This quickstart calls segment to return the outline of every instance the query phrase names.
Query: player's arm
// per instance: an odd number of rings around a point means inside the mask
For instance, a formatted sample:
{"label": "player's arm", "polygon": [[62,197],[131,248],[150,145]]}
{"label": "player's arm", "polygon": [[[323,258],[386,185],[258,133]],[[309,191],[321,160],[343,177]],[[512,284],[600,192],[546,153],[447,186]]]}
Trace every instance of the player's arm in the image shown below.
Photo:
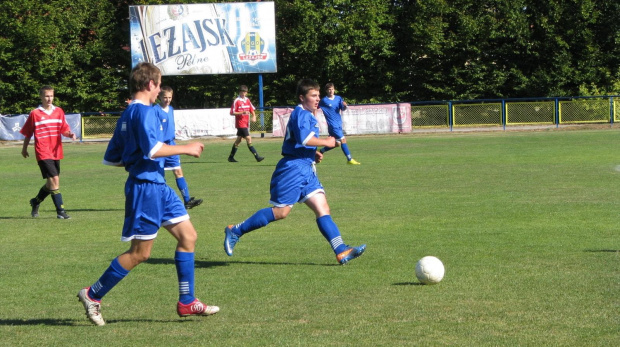
{"label": "player's arm", "polygon": [[28,158],[29,157],[28,148],[30,141],[31,137],[26,137],[25,139],[24,137],[23,145],[21,153],[24,158]]}
{"label": "player's arm", "polygon": [[73,140],[77,140],[77,137],[75,133],[74,133],[70,130],[64,133],[62,133],[62,136],[69,138],[71,138]]}
{"label": "player's arm", "polygon": [[313,137],[307,141],[305,143],[306,146],[317,147],[323,146],[330,147],[335,147],[336,145],[336,141],[334,137],[328,136],[330,137],[321,138]]}
{"label": "player's arm", "polygon": [[120,167],[124,167],[122,160],[122,153],[123,151],[121,143],[118,140],[119,136],[117,133],[119,129],[115,129],[115,131],[108,145],[104,154],[104,158],[102,164],[109,166]]}
{"label": "player's arm", "polygon": [[162,143],[161,144],[150,157],[153,158],[165,157],[177,155],[188,155],[194,157],[199,158],[204,148],[204,144],[199,142],[194,142],[183,145],[169,145]]}
{"label": "player's arm", "polygon": [[239,111],[239,109],[237,106],[237,101],[234,101],[232,107],[231,105],[230,115],[232,116],[243,115],[244,113],[243,111]]}

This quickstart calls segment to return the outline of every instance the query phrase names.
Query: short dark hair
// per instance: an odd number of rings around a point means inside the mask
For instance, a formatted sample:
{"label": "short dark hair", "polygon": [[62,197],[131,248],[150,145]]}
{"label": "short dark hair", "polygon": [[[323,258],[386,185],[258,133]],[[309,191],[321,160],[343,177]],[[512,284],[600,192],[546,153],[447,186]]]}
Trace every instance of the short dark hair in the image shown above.
{"label": "short dark hair", "polygon": [[45,92],[46,91],[54,91],[54,88],[52,86],[48,85],[45,85],[41,87],[39,91],[39,95],[43,95]]}
{"label": "short dark hair", "polygon": [[245,85],[240,85],[239,90],[240,91],[248,91],[248,87]]}
{"label": "short dark hair", "polygon": [[165,85],[160,88],[160,94],[165,93],[163,92],[168,92],[173,93],[173,90],[170,86],[166,85]]}
{"label": "short dark hair", "polygon": [[334,84],[335,83],[329,82],[325,85],[324,89],[325,87],[325,91],[326,90],[332,87],[335,87]]}
{"label": "short dark hair", "polygon": [[161,71],[154,64],[147,62],[141,62],[134,67],[131,72],[130,79],[130,89],[132,94],[136,92],[146,90],[148,86],[150,81],[156,82],[161,75]]}
{"label": "short dark hair", "polygon": [[320,87],[318,83],[311,79],[303,79],[298,83],[297,87],[296,94],[299,98],[299,96],[304,96],[311,90],[320,90]]}

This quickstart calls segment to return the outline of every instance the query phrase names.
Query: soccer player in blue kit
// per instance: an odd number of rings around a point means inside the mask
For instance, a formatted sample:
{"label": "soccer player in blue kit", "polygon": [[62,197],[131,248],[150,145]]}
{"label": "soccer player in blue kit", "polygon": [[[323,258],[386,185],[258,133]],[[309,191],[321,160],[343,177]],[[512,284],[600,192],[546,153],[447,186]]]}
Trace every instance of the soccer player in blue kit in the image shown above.
{"label": "soccer player in blue kit", "polygon": [[[170,145],[175,145],[175,136],[174,109],[171,105],[173,94],[172,88],[168,86],[162,86],[159,97],[160,102],[154,106],[162,123],[164,136],[164,143]],[[199,205],[204,201],[201,199],[196,199],[189,194],[189,189],[181,168],[180,155],[165,157],[164,170],[169,170],[173,172],[176,184],[183,197],[185,208],[190,209]]]}
{"label": "soccer player in blue kit", "polygon": [[347,109],[347,103],[339,96],[335,94],[335,87],[332,82],[325,84],[326,96],[320,100],[319,106],[323,112],[328,125],[328,134],[336,139],[336,146],[325,146],[320,151],[322,154],[336,147],[340,146],[347,159],[347,163],[353,165],[360,165],[361,163],[352,158],[342,127],[342,118],[340,112]]}
{"label": "soccer player in blue kit", "polygon": [[320,86],[312,80],[304,79],[298,83],[296,94],[301,102],[292,112],[287,125],[285,138],[282,147],[283,158],[279,161],[272,176],[270,189],[271,197],[270,203],[274,206],[259,210],[246,220],[239,224],[226,226],[225,231],[224,249],[228,256],[232,256],[234,247],[241,236],[275,221],[285,218],[290,212],[295,203],[305,203],[315,214],[318,227],[321,233],[330,244],[340,264],[345,264],[363,254],[366,248],[366,244],[356,247],[347,246],[343,241],[339,229],[331,217],[324,189],[317,176],[315,164],[322,160],[323,155],[317,150],[317,146],[335,147],[336,140],[332,137],[319,138],[319,129],[317,120],[314,115],[318,107],[320,98]]}
{"label": "soccer player in blue kit", "polygon": [[152,63],[140,63],[132,69],[130,77],[130,88],[135,92],[133,100],[123,113],[119,120],[104,156],[103,164],[124,167],[129,174],[125,186],[125,216],[121,240],[131,243],[129,250],[115,258],[99,279],[94,284],[79,291],[78,296],[86,311],[86,315],[92,323],[101,326],[105,324],[100,311],[101,299],[135,267],[149,258],[158,231],[161,225],[178,240],[174,257],[179,285],[179,300],[177,304],[177,314],[182,317],[194,315],[212,315],[219,311],[219,307],[206,305],[194,297],[194,253],[197,233],[181,200],[166,183],[164,177],[164,157],[184,154],[199,158],[205,145],[198,142],[181,145],[166,145],[163,141],[163,126],[152,105],[160,91],[161,71]]}

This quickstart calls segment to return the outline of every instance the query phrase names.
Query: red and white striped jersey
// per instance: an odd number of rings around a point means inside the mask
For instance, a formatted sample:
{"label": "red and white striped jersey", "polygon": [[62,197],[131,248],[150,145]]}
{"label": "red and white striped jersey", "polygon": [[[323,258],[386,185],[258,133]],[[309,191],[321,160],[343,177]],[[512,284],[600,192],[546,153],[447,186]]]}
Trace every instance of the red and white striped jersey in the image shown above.
{"label": "red and white striped jersey", "polygon": [[27,138],[34,136],[34,144],[37,161],[44,160],[59,160],[64,158],[64,156],[61,139],[61,134],[71,130],[66,120],[64,111],[58,107],[52,106],[52,111],[47,111],[41,107],[33,110],[30,114],[20,132],[23,135]]}

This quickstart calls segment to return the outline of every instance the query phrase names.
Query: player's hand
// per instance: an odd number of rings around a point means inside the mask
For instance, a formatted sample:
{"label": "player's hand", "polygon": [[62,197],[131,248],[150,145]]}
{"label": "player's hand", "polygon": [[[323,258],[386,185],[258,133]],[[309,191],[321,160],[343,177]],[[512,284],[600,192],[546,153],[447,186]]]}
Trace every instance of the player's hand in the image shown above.
{"label": "player's hand", "polygon": [[252,122],[256,122],[257,120],[255,115],[252,119]]}
{"label": "player's hand", "polygon": [[336,143],[337,143],[335,138],[330,136],[326,138],[325,137],[326,144],[325,142],[324,146],[329,147],[336,147]]}
{"label": "player's hand", "polygon": [[316,151],[315,154],[315,163],[320,163],[322,161],[323,157],[323,153],[319,152],[321,151]]}
{"label": "player's hand", "polygon": [[187,155],[193,156],[194,157],[199,158],[204,148],[204,144],[199,142],[194,142],[186,145],[188,149]]}
{"label": "player's hand", "polygon": [[68,138],[71,138],[73,140],[77,140],[77,138],[76,134],[70,131],[67,132],[62,135]]}
{"label": "player's hand", "polygon": [[21,153],[24,158],[28,158],[29,156],[29,154],[27,150],[25,149],[23,149]]}

